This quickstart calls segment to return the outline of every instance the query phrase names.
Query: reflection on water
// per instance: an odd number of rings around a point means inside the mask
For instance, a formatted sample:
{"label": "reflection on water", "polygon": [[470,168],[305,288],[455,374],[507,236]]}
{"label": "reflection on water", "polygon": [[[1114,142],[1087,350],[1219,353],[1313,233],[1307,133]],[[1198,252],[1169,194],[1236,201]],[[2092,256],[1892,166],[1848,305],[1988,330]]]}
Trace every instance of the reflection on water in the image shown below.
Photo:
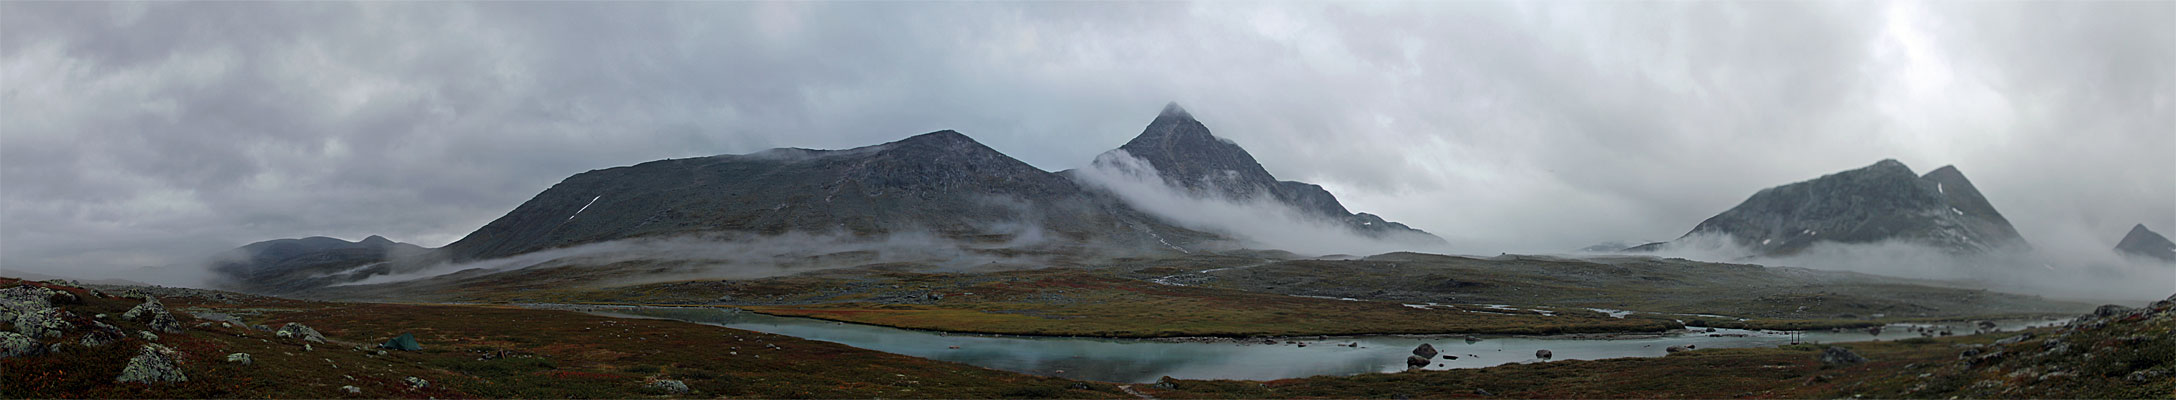
{"label": "reflection on water", "polygon": [[[1004,336],[941,333],[758,314],[720,308],[613,308],[596,314],[620,317],[663,318],[840,343],[861,348],[1024,373],[1113,382],[1152,382],[1163,376],[1186,379],[1228,379],[1265,380],[1325,375],[1346,375],[1404,370],[1407,355],[1417,346],[1427,342],[1456,361],[1439,357],[1427,369],[1473,368],[1534,361],[1535,350],[1550,349],[1555,360],[1663,356],[1669,346],[1690,345],[1705,348],[1771,347],[1792,342],[1790,333],[1721,329],[1714,333],[1681,333],[1612,339],[1557,337],[1486,336],[1470,344],[1458,336],[1375,336],[1331,337],[1325,340],[1299,340],[1305,347],[1279,340],[1274,344],[1243,344],[1230,341],[1197,342],[1166,340]],[[1799,333],[1798,341],[1825,343],[1916,337],[1905,325],[1896,325],[1879,337],[1860,331]],[[2050,324],[2056,321],[2014,320],[1998,322],[2005,331]],[[1952,330],[1962,334],[1973,328],[1958,322]]]}

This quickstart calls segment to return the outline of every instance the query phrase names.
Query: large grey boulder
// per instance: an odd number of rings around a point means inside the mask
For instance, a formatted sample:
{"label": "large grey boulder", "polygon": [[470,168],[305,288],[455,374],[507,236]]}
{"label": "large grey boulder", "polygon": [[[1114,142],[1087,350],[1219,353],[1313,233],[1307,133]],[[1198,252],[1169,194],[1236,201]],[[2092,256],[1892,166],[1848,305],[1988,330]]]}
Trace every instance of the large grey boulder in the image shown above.
{"label": "large grey boulder", "polygon": [[691,390],[683,381],[675,380],[660,379],[651,382],[646,386],[653,390],[659,391],[670,394],[683,394],[687,393]]}
{"label": "large grey boulder", "polygon": [[1839,347],[1827,347],[1818,358],[1826,365],[1848,365],[1862,363],[1867,361],[1867,359],[1845,348]]}
{"label": "large grey boulder", "polygon": [[315,330],[302,324],[290,322],[282,326],[275,334],[280,337],[293,337],[316,343],[325,343],[325,337]]}
{"label": "large grey boulder", "polygon": [[187,381],[187,377],[176,364],[174,357],[175,351],[162,345],[154,344],[145,344],[139,350],[139,354],[131,360],[116,379],[116,382],[124,383],[131,382],[147,384],[181,382]]}
{"label": "large grey boulder", "polygon": [[144,303],[130,309],[122,315],[122,319],[131,320],[148,319],[147,324],[159,331],[170,333],[182,333],[182,326],[166,308],[154,297],[146,295]]}

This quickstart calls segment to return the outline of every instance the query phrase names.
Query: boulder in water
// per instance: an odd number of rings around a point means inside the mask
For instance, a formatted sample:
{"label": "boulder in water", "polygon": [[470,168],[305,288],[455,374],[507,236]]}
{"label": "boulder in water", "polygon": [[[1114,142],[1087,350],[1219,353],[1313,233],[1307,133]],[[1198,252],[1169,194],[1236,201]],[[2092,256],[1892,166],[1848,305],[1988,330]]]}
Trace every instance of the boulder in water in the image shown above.
{"label": "boulder in water", "polygon": [[1691,348],[1681,345],[1674,345],[1666,348],[1666,353],[1675,353],[1692,350]]}
{"label": "boulder in water", "polygon": [[1540,359],[1545,361],[1553,358],[1553,352],[1546,349],[1536,350],[1535,356]]}
{"label": "boulder in water", "polygon": [[1431,344],[1423,343],[1413,350],[1412,354],[1420,357],[1424,359],[1435,357],[1439,353]]}
{"label": "boulder in water", "polygon": [[1409,369],[1418,369],[1427,366],[1430,362],[1429,358],[1424,358],[1416,355],[1412,355],[1407,358],[1406,362]]}

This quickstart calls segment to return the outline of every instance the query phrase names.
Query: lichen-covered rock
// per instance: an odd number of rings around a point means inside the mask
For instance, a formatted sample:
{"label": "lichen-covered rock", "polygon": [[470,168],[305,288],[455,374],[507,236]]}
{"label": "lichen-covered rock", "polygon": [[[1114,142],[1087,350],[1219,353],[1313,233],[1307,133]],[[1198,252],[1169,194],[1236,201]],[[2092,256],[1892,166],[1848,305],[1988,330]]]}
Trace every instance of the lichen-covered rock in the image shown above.
{"label": "lichen-covered rock", "polygon": [[18,313],[12,321],[18,333],[35,338],[50,338],[62,336],[65,332],[72,329],[74,325],[64,320],[65,311],[56,308],[46,307],[48,308],[25,310]]}
{"label": "lichen-covered rock", "polygon": [[146,341],[155,342],[159,340],[159,336],[149,331],[139,331],[139,336]]}
{"label": "lichen-covered rock", "polygon": [[149,318],[148,324],[154,329],[162,332],[173,333],[182,333],[182,326],[166,308],[154,296],[144,296],[146,302],[130,309],[121,316],[123,320],[136,320],[144,318]]}
{"label": "lichen-covered rock", "polygon": [[136,357],[132,358],[117,378],[115,382],[134,382],[146,384],[180,382],[188,381],[185,375],[176,365],[172,349],[156,344],[144,344]]}
{"label": "lichen-covered rock", "polygon": [[661,379],[650,382],[647,387],[653,390],[659,391],[670,394],[684,394],[690,391],[689,387],[682,381],[678,380],[671,380]]}
{"label": "lichen-covered rock", "polygon": [[39,354],[42,349],[38,341],[28,336],[6,331],[0,331],[0,358],[24,357]]}
{"label": "lichen-covered rock", "polygon": [[250,365],[253,361],[250,355],[245,353],[232,353],[226,357],[226,362],[239,363],[245,365]]}
{"label": "lichen-covered rock", "polygon": [[293,337],[316,343],[325,343],[325,337],[317,331],[300,323],[287,323],[280,328],[276,333],[277,336],[284,338]]}
{"label": "lichen-covered rock", "polygon": [[92,325],[80,339],[79,343],[87,347],[99,347],[119,341],[125,336],[123,331],[118,327],[98,321],[92,321]]}
{"label": "lichen-covered rock", "polygon": [[1839,347],[1829,347],[1824,350],[1820,356],[1820,360],[1827,365],[1848,365],[1862,363],[1867,361],[1867,359],[1845,348]]}
{"label": "lichen-covered rock", "polygon": [[420,389],[428,387],[428,381],[417,377],[409,376],[404,379],[404,382],[408,385],[410,389]]}
{"label": "lichen-covered rock", "polygon": [[350,385],[346,385],[339,388],[343,391],[349,393],[360,393],[360,388]]}

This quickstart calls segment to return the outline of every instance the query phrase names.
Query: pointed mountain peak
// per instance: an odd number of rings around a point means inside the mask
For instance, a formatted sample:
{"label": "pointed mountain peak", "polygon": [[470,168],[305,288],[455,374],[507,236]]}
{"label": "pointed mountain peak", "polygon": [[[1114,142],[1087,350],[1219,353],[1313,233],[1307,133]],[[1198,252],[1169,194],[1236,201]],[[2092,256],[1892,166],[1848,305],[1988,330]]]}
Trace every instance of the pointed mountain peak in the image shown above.
{"label": "pointed mountain peak", "polygon": [[1159,118],[1193,119],[1193,116],[1186,110],[1174,101],[1167,104],[1159,114]]}
{"label": "pointed mountain peak", "polygon": [[2120,253],[2157,259],[2165,261],[2176,262],[2176,243],[2172,243],[2169,239],[2147,228],[2142,224],[2136,224],[2131,230],[2118,244],[2114,249]]}

